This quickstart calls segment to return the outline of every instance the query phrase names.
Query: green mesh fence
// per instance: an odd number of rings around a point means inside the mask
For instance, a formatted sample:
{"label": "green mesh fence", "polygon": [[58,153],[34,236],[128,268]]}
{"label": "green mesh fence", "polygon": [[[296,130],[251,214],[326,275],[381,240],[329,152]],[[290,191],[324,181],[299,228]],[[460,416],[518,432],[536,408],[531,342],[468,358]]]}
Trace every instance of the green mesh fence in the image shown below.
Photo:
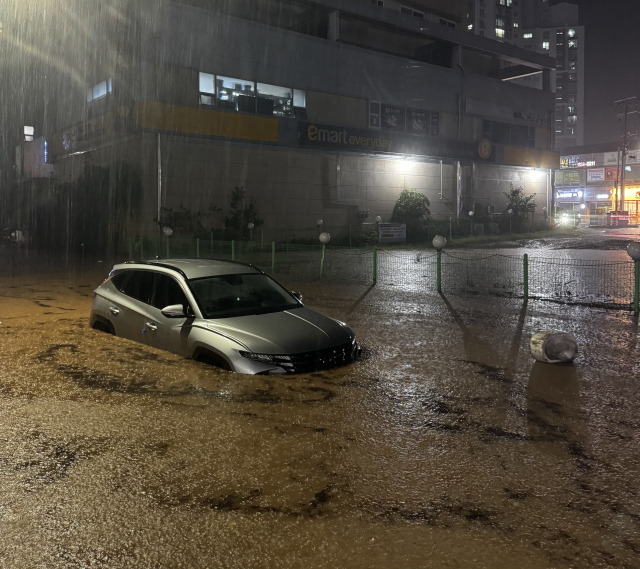
{"label": "green mesh fence", "polygon": [[381,286],[393,286],[409,291],[436,291],[436,254],[434,250],[418,251],[395,251],[382,249],[378,251],[377,276],[377,284]]}
{"label": "green mesh fence", "polygon": [[631,309],[634,295],[634,262],[611,262],[592,260],[553,259],[532,258],[529,262],[529,298],[575,304],[583,304],[616,308]]}
{"label": "green mesh fence", "polygon": [[[172,238],[163,240],[160,253],[161,258],[212,258],[250,263],[280,280],[299,283],[319,281],[369,286],[375,282],[380,288],[392,288],[419,293],[437,293],[437,253],[433,250],[398,250],[359,248],[325,247],[324,252],[321,245],[303,245],[284,243],[267,244],[240,242]],[[524,299],[527,290],[529,299],[628,309],[632,309],[634,290],[634,270],[632,262],[614,262],[529,257],[526,283],[523,256],[494,254],[475,251],[454,252],[442,251],[441,270],[442,293],[450,295],[489,295]],[[130,245],[130,258],[134,260],[154,258],[158,254],[155,243],[148,241],[137,241]]]}
{"label": "green mesh fence", "polygon": [[442,289],[445,294],[478,294],[511,297],[522,297],[524,289],[523,266],[523,257],[481,253],[477,252],[451,253],[443,251],[442,258]]}

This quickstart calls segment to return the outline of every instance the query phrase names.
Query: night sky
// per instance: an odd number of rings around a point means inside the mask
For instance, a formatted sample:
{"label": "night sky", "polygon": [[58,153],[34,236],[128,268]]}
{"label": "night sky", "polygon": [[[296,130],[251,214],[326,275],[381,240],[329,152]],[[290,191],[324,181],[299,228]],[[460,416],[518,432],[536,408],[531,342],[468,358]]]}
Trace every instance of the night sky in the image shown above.
{"label": "night sky", "polygon": [[[580,23],[586,27],[585,82],[586,131],[585,144],[593,144],[603,142],[617,141],[622,133],[622,125],[617,119],[613,101],[633,96],[640,98],[640,0],[574,0],[580,10]],[[630,124],[630,130],[635,131],[636,121],[640,130],[640,120],[634,118]]]}

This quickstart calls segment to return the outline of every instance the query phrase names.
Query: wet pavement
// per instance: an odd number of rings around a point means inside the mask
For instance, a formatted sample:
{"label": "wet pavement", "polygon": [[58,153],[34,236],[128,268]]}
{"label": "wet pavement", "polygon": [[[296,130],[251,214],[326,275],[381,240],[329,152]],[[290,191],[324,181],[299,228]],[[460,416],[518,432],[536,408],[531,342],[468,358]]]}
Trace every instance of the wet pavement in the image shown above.
{"label": "wet pavement", "polygon": [[[4,568],[157,567],[553,568],[576,567],[640,567],[639,412],[640,343],[637,322],[630,313],[532,302],[525,308],[519,300],[447,297],[355,286],[286,283],[302,291],[306,305],[350,323],[366,349],[359,363],[332,371],[281,378],[237,376],[87,328],[93,290],[108,270],[0,277],[0,566]],[[534,331],[551,328],[572,331],[583,349],[575,366],[552,366],[532,362],[527,342]]]}

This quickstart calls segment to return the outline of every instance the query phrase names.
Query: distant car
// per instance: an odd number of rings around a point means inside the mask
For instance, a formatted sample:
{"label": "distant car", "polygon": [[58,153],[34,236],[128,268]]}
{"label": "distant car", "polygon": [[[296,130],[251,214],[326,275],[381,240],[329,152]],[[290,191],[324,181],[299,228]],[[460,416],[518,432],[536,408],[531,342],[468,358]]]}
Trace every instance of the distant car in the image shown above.
{"label": "distant car", "polygon": [[343,365],[354,361],[362,351],[353,331],[344,323],[323,315],[303,306],[300,294],[287,291],[273,279],[253,266],[235,262],[197,259],[131,262],[114,266],[108,278],[95,290],[90,320],[91,327],[241,374],[281,375],[314,371]]}

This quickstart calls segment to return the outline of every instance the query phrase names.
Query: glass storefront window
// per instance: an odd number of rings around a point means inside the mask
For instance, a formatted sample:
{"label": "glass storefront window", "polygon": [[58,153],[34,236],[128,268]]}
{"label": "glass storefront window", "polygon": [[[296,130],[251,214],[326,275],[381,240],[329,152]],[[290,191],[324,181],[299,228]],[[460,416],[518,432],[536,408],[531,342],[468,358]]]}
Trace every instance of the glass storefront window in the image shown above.
{"label": "glass storefront window", "polygon": [[306,93],[304,90],[294,89],[294,97],[293,101],[294,107],[306,108]]}
{"label": "glass storefront window", "polygon": [[257,104],[258,114],[271,115],[285,117],[291,117],[293,114],[293,96],[291,88],[258,83],[257,88],[258,99]]}
{"label": "glass storefront window", "polygon": [[218,101],[218,108],[226,110],[236,110],[242,112],[255,113],[256,109],[255,102],[255,86],[253,82],[228,77],[216,76],[216,93]]}
{"label": "glass storefront window", "polygon": [[201,104],[215,106],[215,76],[211,74],[199,72],[199,84],[200,100]]}

